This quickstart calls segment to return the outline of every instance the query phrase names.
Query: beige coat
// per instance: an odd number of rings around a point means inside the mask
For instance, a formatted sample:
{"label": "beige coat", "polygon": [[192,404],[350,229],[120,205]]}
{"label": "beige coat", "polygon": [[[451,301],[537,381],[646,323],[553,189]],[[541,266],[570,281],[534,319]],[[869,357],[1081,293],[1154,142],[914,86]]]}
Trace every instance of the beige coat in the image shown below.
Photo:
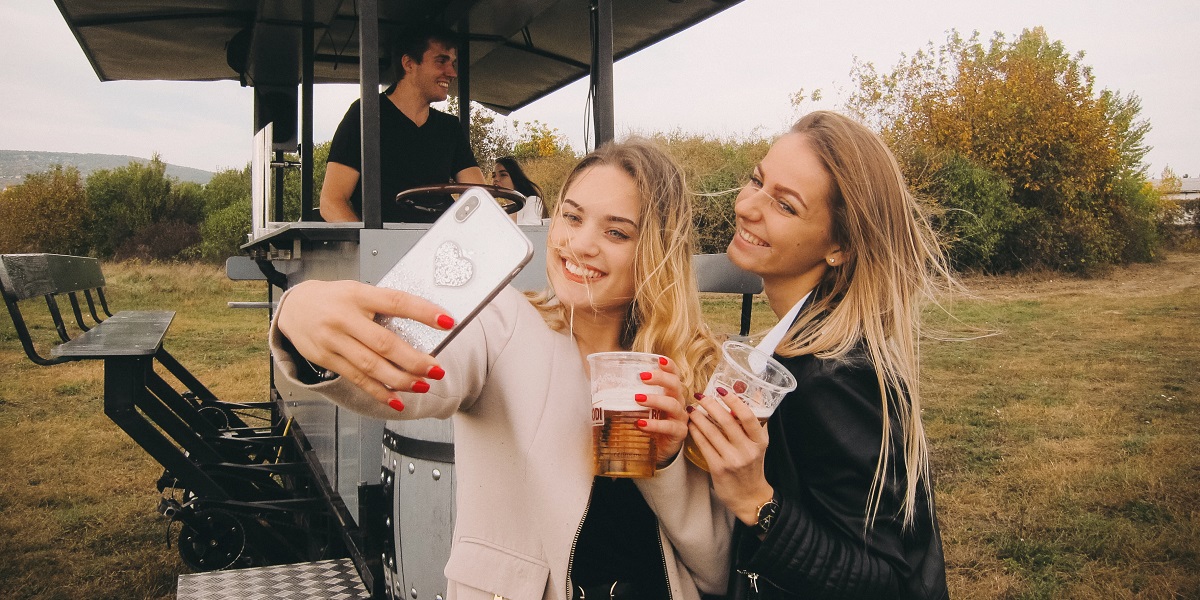
{"label": "beige coat", "polygon": [[[443,381],[432,381],[428,394],[403,394],[404,411],[399,414],[346,382],[336,380],[311,387],[341,406],[380,419],[454,418],[456,453],[456,518],[451,555],[445,570],[452,599],[568,599],[568,572],[572,549],[589,501],[592,479],[589,387],[579,352],[571,337],[551,330],[520,292],[507,287],[437,358],[447,374]],[[700,593],[724,593],[727,577],[729,541],[733,518],[711,494],[708,475],[679,457],[672,464],[636,484],[657,516],[673,600],[698,600]],[[272,353],[285,375],[294,380],[296,358],[282,350],[278,328],[273,323],[270,336]]]}

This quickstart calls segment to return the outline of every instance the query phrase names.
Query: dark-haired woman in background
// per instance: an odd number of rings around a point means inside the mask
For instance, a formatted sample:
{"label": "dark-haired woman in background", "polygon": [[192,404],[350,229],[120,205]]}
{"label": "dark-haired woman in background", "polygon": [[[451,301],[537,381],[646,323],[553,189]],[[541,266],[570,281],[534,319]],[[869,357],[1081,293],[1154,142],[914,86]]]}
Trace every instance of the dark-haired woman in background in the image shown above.
{"label": "dark-haired woman in background", "polygon": [[542,225],[542,219],[548,217],[542,198],[543,193],[540,187],[528,178],[515,158],[511,156],[507,156],[497,159],[493,171],[493,185],[500,187],[517,191],[526,197],[526,203],[523,209],[516,214],[516,224],[521,225]]}

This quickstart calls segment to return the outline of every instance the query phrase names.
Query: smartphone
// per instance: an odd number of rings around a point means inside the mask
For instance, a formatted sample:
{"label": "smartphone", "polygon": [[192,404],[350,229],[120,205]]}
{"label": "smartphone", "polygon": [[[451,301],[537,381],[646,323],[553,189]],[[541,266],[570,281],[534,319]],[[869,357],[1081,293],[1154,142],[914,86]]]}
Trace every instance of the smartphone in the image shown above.
{"label": "smartphone", "polygon": [[519,273],[534,255],[531,242],[488,192],[480,188],[470,188],[459,197],[379,282],[377,286],[406,292],[422,297],[443,307],[455,321],[455,326],[449,331],[432,328],[410,319],[377,314],[376,321],[401,337],[418,350],[434,356],[442,350],[467,323]]}

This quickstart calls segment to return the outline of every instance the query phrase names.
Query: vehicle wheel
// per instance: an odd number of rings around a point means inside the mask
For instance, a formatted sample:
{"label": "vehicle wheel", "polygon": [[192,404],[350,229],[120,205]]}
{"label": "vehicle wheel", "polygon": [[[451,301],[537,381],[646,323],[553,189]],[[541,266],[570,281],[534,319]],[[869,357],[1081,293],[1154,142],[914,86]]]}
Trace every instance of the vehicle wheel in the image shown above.
{"label": "vehicle wheel", "polygon": [[198,513],[184,523],[179,535],[179,553],[184,563],[196,571],[212,571],[226,569],[238,562],[245,552],[246,536],[244,527],[238,519],[228,512],[213,510]]}

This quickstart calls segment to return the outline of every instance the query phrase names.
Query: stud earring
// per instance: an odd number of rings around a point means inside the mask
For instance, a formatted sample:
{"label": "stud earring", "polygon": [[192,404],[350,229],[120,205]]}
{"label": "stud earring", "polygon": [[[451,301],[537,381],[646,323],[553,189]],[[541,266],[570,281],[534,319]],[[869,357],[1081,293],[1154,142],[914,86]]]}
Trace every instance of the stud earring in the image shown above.
{"label": "stud earring", "polygon": [[835,258],[831,257],[830,257],[827,259],[830,265],[834,265],[837,263],[836,262]]}

